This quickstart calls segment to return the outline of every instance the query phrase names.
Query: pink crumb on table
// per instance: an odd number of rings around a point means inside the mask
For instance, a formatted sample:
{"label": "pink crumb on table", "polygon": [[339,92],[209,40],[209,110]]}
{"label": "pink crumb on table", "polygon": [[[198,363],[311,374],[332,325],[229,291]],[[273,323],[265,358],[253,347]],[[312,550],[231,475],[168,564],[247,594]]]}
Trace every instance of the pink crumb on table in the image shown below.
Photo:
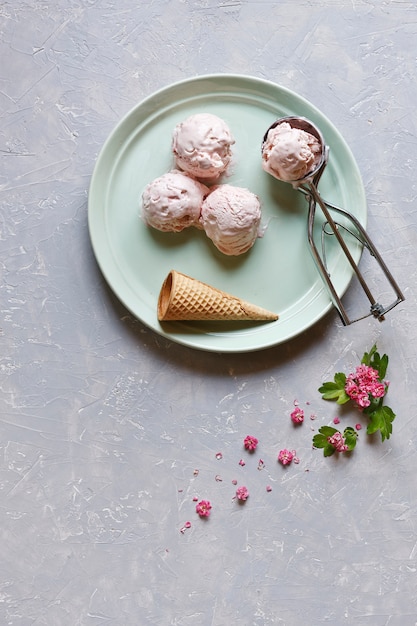
{"label": "pink crumb on table", "polygon": [[291,451],[287,449],[283,449],[279,452],[278,456],[278,460],[283,466],[290,464],[294,458],[294,452]]}
{"label": "pink crumb on table", "polygon": [[244,445],[245,449],[251,452],[252,452],[257,449],[256,448],[258,444],[258,440],[255,436],[247,435],[244,440]]}
{"label": "pink crumb on table", "polygon": [[206,500],[201,500],[196,506],[196,513],[201,517],[209,517],[212,507],[210,501]]}
{"label": "pink crumb on table", "polygon": [[304,412],[302,408],[296,407],[291,413],[290,415],[291,419],[294,424],[299,424],[303,423],[304,419]]}
{"label": "pink crumb on table", "polygon": [[240,486],[236,491],[236,498],[241,501],[246,501],[249,496],[249,492],[247,488],[244,486]]}

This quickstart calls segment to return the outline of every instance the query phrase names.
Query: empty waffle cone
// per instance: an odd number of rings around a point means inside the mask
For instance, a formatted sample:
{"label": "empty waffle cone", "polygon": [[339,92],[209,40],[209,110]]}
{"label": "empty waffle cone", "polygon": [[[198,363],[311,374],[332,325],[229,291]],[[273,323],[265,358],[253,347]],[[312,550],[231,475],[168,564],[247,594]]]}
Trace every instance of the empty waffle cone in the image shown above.
{"label": "empty waffle cone", "polygon": [[246,320],[273,321],[278,319],[278,315],[229,294],[179,272],[172,270],[165,279],[160,292],[158,302],[158,321],[191,320]]}

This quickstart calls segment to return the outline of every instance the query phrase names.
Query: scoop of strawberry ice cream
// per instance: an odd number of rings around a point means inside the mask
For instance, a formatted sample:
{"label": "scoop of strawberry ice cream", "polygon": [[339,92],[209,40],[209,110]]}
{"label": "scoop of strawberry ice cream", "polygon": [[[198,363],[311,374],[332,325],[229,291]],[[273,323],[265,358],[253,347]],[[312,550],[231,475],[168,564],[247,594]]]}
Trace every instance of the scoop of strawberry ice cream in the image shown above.
{"label": "scoop of strawberry ice cream", "polygon": [[259,199],[256,195],[247,189],[226,184],[216,185],[202,203],[200,222],[206,233],[218,250],[227,255],[239,255],[248,251],[254,244],[256,240],[261,234],[260,230],[261,214],[261,207]]}
{"label": "scoop of strawberry ice cream", "polygon": [[320,142],[316,137],[304,130],[293,127],[287,122],[282,122],[269,130],[262,148],[262,165],[264,170],[280,180],[287,181],[294,181],[299,180],[305,177],[316,168],[321,159],[322,151],[322,147]]}
{"label": "scoop of strawberry ice cream", "polygon": [[190,116],[174,128],[172,140],[172,149],[177,167],[197,178],[216,180],[225,172],[231,160],[232,154],[231,147],[235,142],[230,130],[225,121],[214,114],[206,113],[199,113]]}
{"label": "scoop of strawberry ice cream", "polygon": [[164,232],[178,232],[190,226],[201,228],[199,221],[202,203],[209,190],[205,185],[182,172],[173,170],[149,182],[142,194],[142,217],[149,226]]}

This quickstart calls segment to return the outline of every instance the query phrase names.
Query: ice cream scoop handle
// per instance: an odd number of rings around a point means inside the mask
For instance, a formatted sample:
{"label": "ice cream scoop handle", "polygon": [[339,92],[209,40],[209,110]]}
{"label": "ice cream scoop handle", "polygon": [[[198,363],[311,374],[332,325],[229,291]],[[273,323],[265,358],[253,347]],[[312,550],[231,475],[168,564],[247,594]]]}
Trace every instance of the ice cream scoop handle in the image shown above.
{"label": "ice cream scoop handle", "polygon": [[[315,182],[311,181],[307,185],[309,197],[308,236],[310,247],[319,270],[329,289],[333,302],[339,313],[344,324],[347,325],[359,320],[351,320],[342,304],[340,299],[336,292],[325,263],[318,252],[313,237],[313,229],[316,205],[319,205],[326,219],[326,225],[328,224],[346,256],[358,279],[371,305],[370,314],[382,321],[385,314],[405,299],[403,294],[377,249],[367,233],[357,218],[347,211],[324,201],[318,192]],[[375,300],[344,239],[340,232],[339,226],[330,214],[329,209],[338,213],[351,222],[357,231],[357,235],[344,226],[342,227],[358,239],[361,244],[365,246],[379,264],[388,281],[396,294],[396,300],[387,306],[383,306]]]}

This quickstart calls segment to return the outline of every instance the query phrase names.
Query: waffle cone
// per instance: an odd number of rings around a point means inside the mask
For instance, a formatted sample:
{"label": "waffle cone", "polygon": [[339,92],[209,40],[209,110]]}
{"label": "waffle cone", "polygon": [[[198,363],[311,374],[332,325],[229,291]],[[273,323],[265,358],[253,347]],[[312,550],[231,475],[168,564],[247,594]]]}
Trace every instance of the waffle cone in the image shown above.
{"label": "waffle cone", "polygon": [[253,304],[244,301],[236,297],[174,270],[172,270],[165,279],[160,292],[158,302],[158,321],[181,320],[256,320],[273,321],[278,319],[278,315]]}

